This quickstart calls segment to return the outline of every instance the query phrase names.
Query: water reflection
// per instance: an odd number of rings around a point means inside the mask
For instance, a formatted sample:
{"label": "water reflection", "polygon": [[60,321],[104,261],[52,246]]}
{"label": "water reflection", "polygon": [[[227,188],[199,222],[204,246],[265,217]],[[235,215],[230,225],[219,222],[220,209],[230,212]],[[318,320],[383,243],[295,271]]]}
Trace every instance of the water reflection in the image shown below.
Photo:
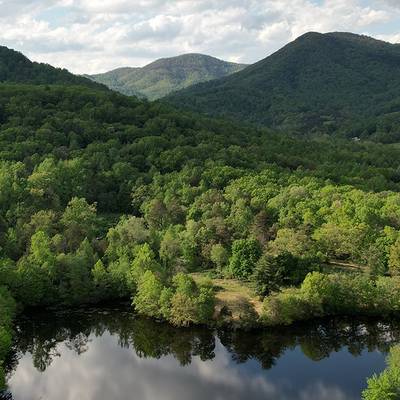
{"label": "water reflection", "polygon": [[9,363],[9,384],[15,400],[36,400],[40,399],[77,400],[136,399],[141,400],[218,399],[330,400],[359,399],[366,377],[384,368],[384,356],[391,344],[400,341],[400,324],[344,320],[333,320],[322,323],[248,333],[242,332],[213,331],[199,328],[177,329],[145,319],[136,319],[129,310],[118,308],[43,315],[20,319],[14,353]]}

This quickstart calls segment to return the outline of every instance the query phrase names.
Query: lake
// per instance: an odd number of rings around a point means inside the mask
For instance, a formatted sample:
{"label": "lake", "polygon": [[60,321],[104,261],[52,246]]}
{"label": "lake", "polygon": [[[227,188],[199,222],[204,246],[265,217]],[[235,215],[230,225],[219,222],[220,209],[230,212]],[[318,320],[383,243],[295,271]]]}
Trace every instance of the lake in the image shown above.
{"label": "lake", "polygon": [[392,344],[400,342],[400,323],[345,319],[335,319],[285,328],[248,332],[237,332],[200,328],[176,329],[168,325],[135,317],[129,308],[121,306],[112,308],[97,308],[64,312],[37,313],[21,317],[18,322],[14,349],[8,364],[8,383],[14,400],[133,400],[198,400],[267,400],[359,400],[367,377],[384,369],[386,353]]}

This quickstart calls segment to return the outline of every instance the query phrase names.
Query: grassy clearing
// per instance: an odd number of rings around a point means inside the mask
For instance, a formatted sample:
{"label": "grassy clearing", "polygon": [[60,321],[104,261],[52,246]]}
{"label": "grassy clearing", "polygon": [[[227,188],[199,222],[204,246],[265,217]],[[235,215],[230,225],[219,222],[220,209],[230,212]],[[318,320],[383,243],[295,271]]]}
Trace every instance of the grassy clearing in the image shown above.
{"label": "grassy clearing", "polygon": [[351,274],[358,273],[368,273],[368,271],[367,267],[362,265],[353,263],[340,261],[336,260],[332,260],[324,264],[322,264],[322,269],[324,273],[353,273]]}
{"label": "grassy clearing", "polygon": [[[230,279],[212,278],[211,280],[216,290],[216,318],[217,318],[225,323],[229,323],[240,326],[247,326],[254,325],[257,321],[261,313],[262,308],[262,304],[251,285],[251,284],[234,279]],[[191,274],[195,281],[199,283],[203,280],[210,279],[208,274],[206,273],[195,273]]]}

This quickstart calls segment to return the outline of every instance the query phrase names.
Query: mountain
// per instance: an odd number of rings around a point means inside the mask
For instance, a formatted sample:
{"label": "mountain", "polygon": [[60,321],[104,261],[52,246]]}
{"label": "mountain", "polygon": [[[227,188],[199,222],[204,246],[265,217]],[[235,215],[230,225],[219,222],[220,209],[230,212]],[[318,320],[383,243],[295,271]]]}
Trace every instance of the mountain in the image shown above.
{"label": "mountain", "polygon": [[0,82],[36,84],[59,84],[80,85],[105,90],[104,86],[94,82],[84,77],[74,75],[65,69],[56,68],[47,64],[32,62],[25,56],[21,53],[3,46],[0,46]]}
{"label": "mountain", "polygon": [[[263,295],[281,287],[280,297],[266,298],[263,317],[259,317],[248,301],[238,303],[247,329],[253,321],[277,315],[285,323],[308,316],[315,309],[321,317],[320,301],[308,301],[310,291],[338,287],[345,306],[343,312],[379,314],[378,304],[387,315],[397,312],[392,297],[399,289],[398,279],[380,275],[399,275],[400,181],[400,146],[330,137],[312,138],[292,135],[179,110],[161,101],[150,102],[111,91],[58,83],[71,75],[58,75],[49,67],[49,75],[31,75],[31,65],[21,68],[16,63],[3,71],[13,83],[0,83],[0,389],[4,382],[5,349],[11,347],[10,332],[4,329],[4,321],[11,321],[8,310],[16,307],[68,307],[133,298],[135,312],[186,326],[210,321],[214,311],[213,290],[208,280],[201,288],[185,273],[198,272],[217,277],[223,274],[247,281]],[[360,274],[333,275],[334,281],[318,272],[322,263],[335,260],[354,265]],[[25,84],[32,79],[58,84]],[[323,296],[333,305],[339,304],[337,297]],[[317,274],[308,275],[305,285],[300,282],[314,269]]]}
{"label": "mountain", "polygon": [[215,81],[199,84],[168,96],[167,101],[178,106],[214,115],[231,117],[235,119],[295,132],[303,133],[317,130],[329,133],[338,131],[347,136],[375,135],[386,141],[397,140],[400,132],[400,45],[391,44],[368,37],[349,33],[331,33],[323,34],[311,32],[300,37],[272,55],[238,73]]}
{"label": "mountain", "polygon": [[121,68],[101,74],[93,75],[85,75],[95,81],[106,85],[112,89],[127,95],[135,95],[139,97],[143,97],[153,100],[163,97],[170,93],[190,86],[197,83],[208,81],[226,76],[239,71],[246,67],[246,65],[227,62],[210,56],[199,54],[186,54],[180,56],[160,59],[142,68]]}

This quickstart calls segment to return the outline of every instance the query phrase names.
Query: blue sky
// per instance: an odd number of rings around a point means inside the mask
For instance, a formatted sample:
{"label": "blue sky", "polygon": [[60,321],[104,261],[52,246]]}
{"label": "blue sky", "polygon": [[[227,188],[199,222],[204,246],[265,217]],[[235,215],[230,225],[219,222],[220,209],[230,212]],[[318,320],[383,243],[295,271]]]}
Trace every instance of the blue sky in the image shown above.
{"label": "blue sky", "polygon": [[172,56],[189,52],[200,52],[231,61],[250,63],[260,60],[307,31],[327,32],[332,31],[349,31],[368,35],[395,43],[400,43],[400,0],[0,0],[0,44],[19,50],[35,61],[39,61],[66,68],[76,73],[96,73],[122,66],[142,66],[158,58]]}

